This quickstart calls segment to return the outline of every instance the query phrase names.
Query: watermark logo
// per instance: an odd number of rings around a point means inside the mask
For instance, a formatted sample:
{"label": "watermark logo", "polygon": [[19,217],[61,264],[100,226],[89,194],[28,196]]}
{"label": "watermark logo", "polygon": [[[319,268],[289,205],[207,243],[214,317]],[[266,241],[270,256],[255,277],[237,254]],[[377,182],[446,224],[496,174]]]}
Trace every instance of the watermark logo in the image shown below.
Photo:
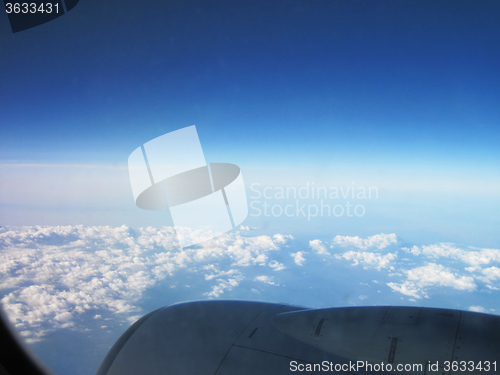
{"label": "watermark logo", "polygon": [[252,193],[250,207],[250,216],[255,217],[272,217],[276,218],[283,217],[307,218],[308,221],[317,217],[363,217],[367,211],[363,201],[374,199],[378,199],[378,187],[371,187],[355,186],[353,182],[351,186],[346,187],[328,186],[316,186],[314,182],[305,182],[307,183],[300,187],[288,186],[263,186],[259,183],[254,183],[249,187]]}
{"label": "watermark logo", "polygon": [[193,245],[221,235],[241,224],[248,214],[248,207],[244,184],[239,166],[227,163],[207,163],[194,125],[155,138],[134,150],[128,160],[129,176],[136,205],[140,208],[148,210],[170,210],[174,225],[181,247]]}
{"label": "watermark logo", "polygon": [[31,1],[4,0],[5,10],[7,14],[11,27],[13,33],[19,32],[28,29],[35,27],[53,20],[65,14],[74,8],[78,4],[79,0],[29,0]]}

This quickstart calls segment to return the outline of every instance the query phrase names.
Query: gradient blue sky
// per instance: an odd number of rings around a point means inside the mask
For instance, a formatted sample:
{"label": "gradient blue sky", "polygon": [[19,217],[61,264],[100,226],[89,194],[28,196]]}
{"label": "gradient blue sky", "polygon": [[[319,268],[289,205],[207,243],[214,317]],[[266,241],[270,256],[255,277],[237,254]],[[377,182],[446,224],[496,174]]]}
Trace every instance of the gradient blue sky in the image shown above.
{"label": "gradient blue sky", "polygon": [[83,1],[68,14],[42,26],[12,35],[4,15],[0,29],[1,113],[0,152],[3,214],[1,224],[56,224],[57,215],[46,221],[48,207],[67,210],[58,218],[68,224],[119,224],[119,214],[68,218],[78,210],[107,207],[134,210],[126,175],[126,159],[137,146],[166,133],[195,123],[208,161],[232,162],[242,167],[246,183],[301,186],[309,181],[331,186],[357,184],[385,189],[380,199],[392,204],[380,208],[394,216],[415,216],[404,209],[404,204],[427,203],[436,211],[445,203],[449,219],[454,219],[453,210],[497,226],[500,188],[500,73],[500,3],[496,1],[284,1],[263,2],[197,1],[167,2]]}
{"label": "gradient blue sky", "polygon": [[17,34],[9,34],[7,25],[3,25],[1,62],[2,70],[2,159],[9,160],[102,162],[110,160],[122,163],[121,153],[128,154],[136,145],[166,132],[196,123],[207,148],[224,142],[236,152],[256,151],[262,151],[262,156],[279,153],[283,160],[328,155],[333,151],[364,151],[380,158],[400,154],[411,159],[441,157],[451,154],[480,161],[498,157],[500,77],[498,70],[500,34],[498,1],[447,1],[363,2],[347,1],[202,2],[148,3],[83,1],[73,12],[51,23]]}

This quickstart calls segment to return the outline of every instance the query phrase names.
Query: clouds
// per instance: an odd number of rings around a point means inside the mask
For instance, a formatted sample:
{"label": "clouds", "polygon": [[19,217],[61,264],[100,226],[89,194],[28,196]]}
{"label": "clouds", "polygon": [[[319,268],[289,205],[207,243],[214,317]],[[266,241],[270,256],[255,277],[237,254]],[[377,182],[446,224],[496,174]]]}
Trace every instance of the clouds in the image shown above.
{"label": "clouds", "polygon": [[330,255],[330,254],[327,250],[325,245],[320,240],[316,239],[317,240],[313,240],[309,241],[309,245],[313,251],[314,251],[318,254],[323,254]]}
{"label": "clouds", "polygon": [[274,282],[274,277],[267,276],[265,275],[260,275],[262,276],[257,276],[255,279],[255,281],[257,281],[271,285],[279,285]]}
{"label": "clouds", "polygon": [[385,248],[392,244],[395,244],[397,241],[395,234],[386,234],[382,233],[363,239],[357,236],[353,237],[349,236],[342,236],[338,235],[333,239],[332,244],[337,245],[343,247],[355,247],[360,249],[365,250],[369,248],[375,247],[380,250]]}
{"label": "clouds", "polygon": [[438,285],[452,287],[458,290],[466,290],[471,291],[475,289],[476,287],[472,277],[460,276],[456,273],[451,272],[447,267],[433,263],[429,263],[429,264],[406,271],[409,282],[414,282],[423,287],[434,285]]}
{"label": "clouds", "polygon": [[304,266],[303,265],[305,261],[305,259],[303,256],[303,252],[298,251],[298,252],[289,254],[293,257],[293,258],[296,265],[300,266]]}
{"label": "clouds", "polygon": [[[246,266],[259,264],[260,265],[265,265],[269,259],[269,252],[279,250],[279,245],[285,244],[288,239],[294,237],[278,234],[273,237],[266,236],[246,237],[237,236],[227,248],[227,252],[233,261],[233,265],[238,266]],[[210,248],[209,241],[203,246]]]}
{"label": "clouds", "polygon": [[481,273],[485,275],[485,277],[486,281],[490,283],[497,280],[500,280],[500,268],[494,266],[492,267],[486,268],[481,270]]}
{"label": "clouds", "polygon": [[239,285],[240,281],[241,281],[245,278],[240,274],[239,274],[232,278],[228,278],[227,280],[219,279],[217,279],[218,284],[212,287],[212,290],[209,292],[203,294],[209,298],[216,298],[220,296],[227,290],[231,290],[235,287]]}
{"label": "clouds", "polygon": [[488,313],[487,309],[483,308],[485,307],[479,306],[470,306],[469,309],[469,311],[484,313]]}
{"label": "clouds", "polygon": [[[132,229],[128,227],[104,227],[62,226],[46,227],[0,228],[0,288],[3,294],[2,303],[9,317],[24,337],[31,342],[43,339],[47,332],[58,329],[83,330],[82,317],[86,317],[100,327],[106,319],[128,323],[144,313],[140,307],[146,293],[153,288],[190,288],[194,293],[185,298],[206,298],[235,297],[236,290],[257,291],[266,286],[282,287],[304,282],[302,278],[291,277],[298,268],[307,280],[321,281],[321,277],[330,278],[342,265],[353,280],[359,280],[359,272],[370,272],[368,280],[377,279],[378,283],[370,283],[359,293],[370,296],[369,287],[415,300],[427,298],[442,292],[470,293],[474,292],[497,293],[500,288],[500,250],[492,249],[463,248],[451,243],[401,247],[395,234],[380,234],[364,238],[356,236],[333,236],[331,242],[324,242],[318,239],[308,240],[310,250],[294,247],[292,236],[282,234],[245,236],[238,232],[227,233],[196,246],[180,249],[172,227]],[[350,280],[343,287],[347,296],[354,285]],[[477,301],[466,305],[476,305]]]}
{"label": "clouds", "polygon": [[326,250],[328,245],[319,240],[310,240],[309,245],[313,252],[324,257],[351,262],[351,266],[361,266],[365,269],[375,269],[385,273],[386,277],[394,279],[385,283],[392,290],[414,299],[429,298],[431,291],[435,292],[439,288],[449,288],[463,292],[470,292],[486,289],[490,291],[500,290],[500,250],[496,249],[461,248],[452,243],[441,243],[428,245],[407,247],[400,247],[395,234],[381,234],[376,235],[365,238],[338,235],[333,238],[330,247],[332,255]]}
{"label": "clouds", "polygon": [[353,248],[357,250],[351,250],[341,253],[331,254],[327,250],[326,245],[322,241],[317,239],[309,241],[309,246],[316,254],[329,257],[351,261],[353,266],[362,265],[365,269],[372,268],[379,270],[383,268],[393,269],[392,264],[397,257],[397,252],[383,254],[381,251],[393,244],[397,243],[396,234],[385,234],[381,233],[364,239],[357,236],[342,236],[338,235],[333,238],[330,248],[335,252],[340,248]]}
{"label": "clouds", "polygon": [[284,264],[277,262],[279,261],[273,260],[272,261],[268,263],[268,266],[272,268],[275,271],[280,271],[287,268],[283,265]]}
{"label": "clouds", "polygon": [[450,287],[458,290],[473,291],[477,288],[473,278],[469,276],[462,276],[441,265],[433,263],[426,264],[427,265],[404,271],[407,276],[407,280],[400,284],[392,282],[387,284],[390,288],[405,295],[417,298],[428,297],[427,288],[435,286],[439,286]]}
{"label": "clouds", "polygon": [[473,267],[479,267],[494,262],[500,262],[500,250],[496,249],[483,249],[471,248],[468,250],[464,250],[457,247],[451,243],[441,243],[427,246],[423,246],[420,248],[415,246],[410,250],[404,247],[403,249],[411,252],[415,255],[422,255],[428,258],[436,259],[441,258],[445,258],[454,259],[470,265]]}
{"label": "clouds", "polygon": [[[500,265],[500,250],[487,248],[483,249],[471,247],[467,249],[462,249],[451,243],[440,243],[431,245],[418,247],[414,246],[410,249],[403,246],[402,250],[424,259],[447,261],[456,268],[455,273],[462,273],[466,271],[468,277],[475,281],[475,283],[482,282],[489,290],[498,290],[500,278],[500,268],[496,265]],[[470,282],[465,284],[470,286]]]}
{"label": "clouds", "polygon": [[354,266],[361,264],[363,265],[365,269],[371,268],[375,268],[379,270],[383,268],[387,268],[394,269],[394,266],[390,265],[392,261],[396,260],[397,253],[382,254],[370,252],[363,252],[349,251],[339,255],[335,255],[336,258],[341,259],[352,260]]}
{"label": "clouds", "polygon": [[94,316],[102,315],[102,311],[113,313],[118,320],[126,321],[133,315],[141,312],[138,303],[147,289],[183,270],[202,275],[209,285],[205,297],[215,298],[236,287],[245,278],[243,268],[251,266],[266,267],[271,273],[287,268],[271,256],[282,248],[292,237],[285,235],[245,237],[237,233],[229,233],[192,248],[180,249],[172,227],[132,229],[126,226],[112,227],[57,226],[46,227],[0,228],[0,287],[5,295],[2,299],[3,306],[11,320],[26,339],[32,342],[39,340],[50,330],[62,328],[78,328],[78,319],[81,314],[90,313]]}

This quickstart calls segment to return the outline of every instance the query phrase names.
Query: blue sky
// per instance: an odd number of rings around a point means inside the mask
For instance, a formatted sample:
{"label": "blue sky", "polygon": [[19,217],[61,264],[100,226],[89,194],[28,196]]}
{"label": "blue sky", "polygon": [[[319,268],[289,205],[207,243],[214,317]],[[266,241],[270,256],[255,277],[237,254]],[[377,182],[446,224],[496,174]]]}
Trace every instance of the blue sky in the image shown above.
{"label": "blue sky", "polygon": [[2,76],[2,160],[22,161],[123,163],[124,158],[136,145],[177,128],[197,124],[207,150],[224,148],[224,153],[244,154],[254,162],[265,161],[271,156],[286,164],[295,164],[299,159],[312,165],[331,156],[355,158],[361,164],[368,158],[383,161],[394,158],[404,161],[475,161],[482,164],[498,160],[499,79],[498,68],[500,32],[497,20],[500,10],[497,2],[408,2],[396,5],[386,2],[314,2],[292,1],[257,4],[250,2],[184,2],[174,6],[154,2],[138,9],[135,2],[120,2],[120,8],[87,1],[77,10],[48,24],[17,34],[9,34],[7,25],[3,26],[1,64],[10,73]]}
{"label": "blue sky", "polygon": [[[4,265],[1,289],[3,303],[42,358],[63,374],[92,374],[109,347],[134,319],[159,306],[190,299],[233,298],[289,302],[313,307],[390,304],[444,307],[499,313],[500,247],[500,126],[500,3],[496,0],[468,1],[222,1],[130,2],[82,0],[69,14],[36,28],[12,34],[5,15],[0,17],[0,144],[0,256]],[[187,250],[185,259],[172,233],[161,227],[172,224],[166,213],[141,210],[134,205],[127,168],[129,153],[153,138],[195,124],[207,162],[231,162],[241,167],[249,201],[253,206],[322,205],[319,199],[256,198],[255,189],[315,186],[343,189],[377,187],[378,197],[325,199],[323,205],[364,205],[364,216],[249,216],[239,230]],[[65,342],[81,342],[79,356]],[[89,305],[73,297],[82,293],[88,297]],[[219,241],[235,253],[221,253]],[[109,267],[110,275],[101,274],[101,263]],[[123,273],[118,264],[129,265],[129,273]],[[115,292],[121,280],[128,288]],[[252,262],[244,263],[249,250]]]}
{"label": "blue sky", "polygon": [[[5,16],[2,22],[0,64],[7,73],[2,76],[0,160],[2,164],[2,224],[74,224],[103,225],[138,224],[131,219],[121,220],[126,209],[136,217],[126,178],[126,159],[137,146],[166,133],[195,123],[208,161],[232,162],[241,166],[246,183],[301,186],[309,181],[332,186],[374,186],[390,191],[379,199],[409,204],[416,199],[434,206],[443,200],[436,194],[450,193],[457,200],[463,199],[470,213],[492,220],[491,206],[498,207],[500,157],[499,152],[500,88],[498,71],[500,28],[497,22],[500,8],[496,1],[468,2],[386,2],[326,1],[312,2],[296,1],[256,3],[250,2],[185,2],[168,5],[160,2],[139,6],[134,2],[101,3],[87,1],[56,21],[16,34],[10,34]],[[82,213],[90,207],[107,210],[107,215]],[[404,209],[392,215],[405,215]]]}

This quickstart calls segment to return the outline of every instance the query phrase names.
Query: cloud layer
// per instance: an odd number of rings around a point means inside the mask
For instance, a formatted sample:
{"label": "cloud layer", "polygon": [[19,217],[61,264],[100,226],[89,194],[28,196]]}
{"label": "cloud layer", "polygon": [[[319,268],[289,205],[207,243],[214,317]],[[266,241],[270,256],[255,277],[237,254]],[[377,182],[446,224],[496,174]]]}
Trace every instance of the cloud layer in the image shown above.
{"label": "cloud layer", "polygon": [[500,290],[500,249],[482,249],[470,247],[466,249],[461,248],[451,243],[443,243],[421,246],[401,247],[395,234],[382,234],[361,238],[357,236],[334,236],[329,247],[331,251],[327,250],[328,245],[317,239],[309,242],[310,249],[319,256],[324,256],[350,262],[352,266],[361,266],[365,269],[376,269],[397,280],[386,283],[392,290],[412,298],[417,299],[428,297],[431,289],[438,287],[452,288],[458,291],[472,292],[479,289]]}
{"label": "cloud layer", "polygon": [[[303,276],[312,280],[335,271],[335,267],[342,266],[352,270],[353,280],[357,280],[360,272],[373,272],[381,274],[374,283],[411,300],[427,298],[440,291],[449,290],[459,293],[483,292],[496,293],[500,290],[500,249],[463,248],[449,243],[405,247],[400,244],[395,234],[379,234],[363,238],[356,236],[334,236],[329,243],[316,239],[308,241],[310,250],[291,246],[292,236],[279,234],[272,236],[251,236],[238,232],[228,233],[199,245],[181,250],[171,227],[132,229],[126,226],[115,227],[56,226],[42,227],[0,228],[0,289],[3,295],[2,304],[9,317],[29,343],[40,340],[50,331],[61,329],[85,330],[81,317],[93,317],[100,327],[108,319],[129,323],[143,314],[140,304],[148,290],[158,285],[176,287],[192,275],[197,284],[197,298],[220,298],[240,285],[257,294],[264,288],[280,288],[302,282],[300,278],[290,278],[298,268]],[[475,311],[486,310],[475,301],[466,306]],[[186,282],[185,288],[194,285]]]}
{"label": "cloud layer", "polygon": [[104,310],[113,313],[124,320],[134,321],[141,312],[137,304],[147,289],[180,270],[188,268],[203,275],[209,284],[205,296],[209,298],[218,297],[239,284],[244,278],[241,268],[254,265],[266,267],[272,272],[284,269],[284,265],[271,258],[273,252],[279,251],[291,237],[284,235],[244,237],[238,232],[226,234],[196,247],[180,250],[172,227],[155,228],[147,227],[136,231],[126,226],[116,227],[55,226],[46,227],[0,228],[0,288],[3,292],[2,304],[10,319],[29,343],[39,340],[50,330],[65,328],[77,329],[78,315]]}

